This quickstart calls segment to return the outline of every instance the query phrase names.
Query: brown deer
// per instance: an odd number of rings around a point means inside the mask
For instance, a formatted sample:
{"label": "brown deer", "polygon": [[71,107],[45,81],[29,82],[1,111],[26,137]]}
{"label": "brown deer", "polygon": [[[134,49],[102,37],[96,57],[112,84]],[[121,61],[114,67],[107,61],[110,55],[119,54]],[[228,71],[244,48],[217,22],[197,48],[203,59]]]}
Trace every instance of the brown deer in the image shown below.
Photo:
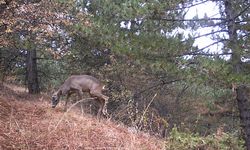
{"label": "brown deer", "polygon": [[55,108],[58,103],[61,96],[65,95],[67,96],[66,99],[64,109],[66,112],[67,108],[67,104],[69,100],[69,98],[73,93],[77,93],[80,99],[82,99],[83,92],[89,92],[90,96],[94,98],[99,101],[100,108],[99,109],[97,115],[99,118],[101,113],[106,116],[107,114],[107,105],[109,97],[106,96],[102,94],[102,90],[104,89],[104,85],[97,79],[91,76],[87,75],[73,75],[66,79],[65,81],[60,87],[52,96],[52,108]]}

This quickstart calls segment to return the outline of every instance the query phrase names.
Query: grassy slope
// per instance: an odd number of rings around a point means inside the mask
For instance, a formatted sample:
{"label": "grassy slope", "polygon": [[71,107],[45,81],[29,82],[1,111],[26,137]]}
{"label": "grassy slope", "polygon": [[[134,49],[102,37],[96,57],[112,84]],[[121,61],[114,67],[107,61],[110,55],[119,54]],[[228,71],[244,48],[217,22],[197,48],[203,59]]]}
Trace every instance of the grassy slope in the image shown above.
{"label": "grassy slope", "polygon": [[20,88],[1,86],[0,89],[0,149],[130,149],[154,149],[152,150],[160,149],[164,149],[164,141],[148,135],[148,134],[141,132],[137,132],[134,130],[107,120],[101,120],[100,122],[94,117],[87,114],[82,115],[77,108],[71,110],[65,116],[61,106],[55,109],[50,108],[49,98],[45,95],[31,96],[23,92],[20,92]]}

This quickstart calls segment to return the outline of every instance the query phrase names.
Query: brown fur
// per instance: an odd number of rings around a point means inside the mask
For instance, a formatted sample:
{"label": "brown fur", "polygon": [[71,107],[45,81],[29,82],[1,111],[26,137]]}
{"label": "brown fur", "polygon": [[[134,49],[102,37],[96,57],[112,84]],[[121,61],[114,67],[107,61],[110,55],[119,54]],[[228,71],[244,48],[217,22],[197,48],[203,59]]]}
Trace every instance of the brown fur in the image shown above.
{"label": "brown fur", "polygon": [[[69,98],[72,93],[77,93],[80,99],[82,99],[83,92],[89,92],[90,96],[97,99],[99,101],[100,107],[98,111],[98,117],[99,117],[101,112],[105,115],[107,115],[107,103],[109,98],[101,93],[104,88],[104,85],[97,79],[91,76],[87,75],[73,75],[66,79],[65,81],[60,87],[53,95],[52,97],[58,99],[59,102],[60,96],[65,95],[67,96],[64,109],[66,112],[67,108],[67,105]],[[53,107],[57,106],[56,105],[52,106]]]}

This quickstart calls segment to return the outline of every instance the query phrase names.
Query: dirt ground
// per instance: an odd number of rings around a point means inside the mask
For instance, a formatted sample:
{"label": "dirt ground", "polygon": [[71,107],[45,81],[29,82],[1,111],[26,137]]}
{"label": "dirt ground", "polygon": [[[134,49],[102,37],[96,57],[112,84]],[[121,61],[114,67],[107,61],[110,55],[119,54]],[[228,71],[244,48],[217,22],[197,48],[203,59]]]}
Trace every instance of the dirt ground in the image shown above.
{"label": "dirt ground", "polygon": [[30,95],[26,93],[26,90],[20,87],[11,85],[0,85],[0,149],[32,149],[30,150],[38,149],[59,150],[66,149],[64,150],[99,149],[103,149],[107,150],[112,149],[124,149],[133,150],[144,149],[151,150],[164,149],[164,140],[151,136],[146,133],[140,132],[130,127],[104,119],[98,121],[95,116],[81,112],[78,108],[74,108],[67,113],[63,112],[62,104],[53,110],[50,105],[49,98],[46,94],[36,95]]}

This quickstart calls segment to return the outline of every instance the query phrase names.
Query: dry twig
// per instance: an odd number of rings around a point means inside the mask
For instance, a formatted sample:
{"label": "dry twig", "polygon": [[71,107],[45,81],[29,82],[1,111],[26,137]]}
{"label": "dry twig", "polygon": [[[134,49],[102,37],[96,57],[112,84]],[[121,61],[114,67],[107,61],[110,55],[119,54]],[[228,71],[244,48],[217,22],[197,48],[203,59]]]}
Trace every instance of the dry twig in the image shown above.
{"label": "dry twig", "polygon": [[79,103],[89,100],[93,100],[96,98],[84,98],[86,99],[81,99],[81,100],[76,102],[70,106],[60,119],[55,127],[56,128],[52,131],[55,131],[66,115],[71,109]]}

